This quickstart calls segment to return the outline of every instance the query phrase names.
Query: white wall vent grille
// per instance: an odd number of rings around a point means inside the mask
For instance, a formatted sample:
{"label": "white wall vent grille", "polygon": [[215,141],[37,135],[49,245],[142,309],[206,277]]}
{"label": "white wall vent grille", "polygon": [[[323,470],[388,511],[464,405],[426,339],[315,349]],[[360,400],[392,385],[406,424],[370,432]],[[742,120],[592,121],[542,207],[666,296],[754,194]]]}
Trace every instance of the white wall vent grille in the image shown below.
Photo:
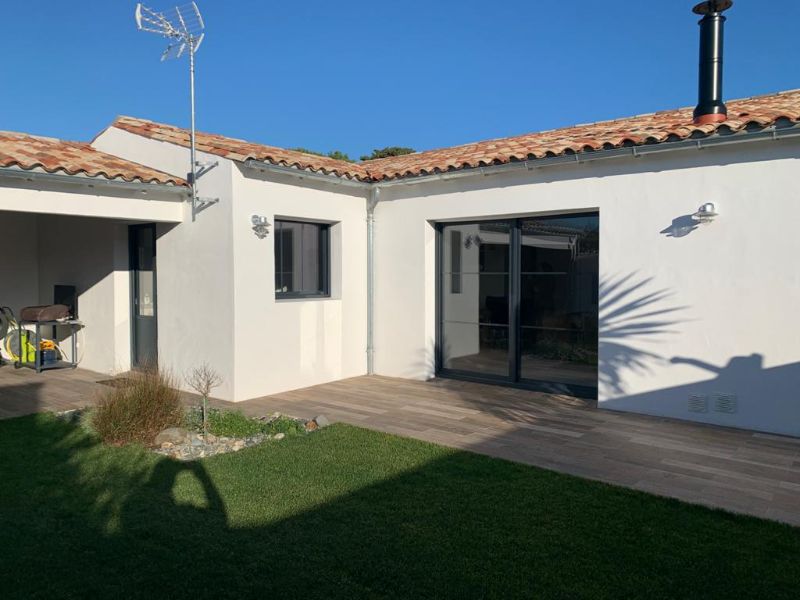
{"label": "white wall vent grille", "polygon": [[690,395],[688,402],[688,409],[690,412],[701,413],[708,413],[708,397],[705,395]]}
{"label": "white wall vent grille", "polygon": [[720,393],[718,394],[714,394],[714,409],[716,412],[727,413],[736,413],[738,408],[737,396],[733,394],[724,394]]}

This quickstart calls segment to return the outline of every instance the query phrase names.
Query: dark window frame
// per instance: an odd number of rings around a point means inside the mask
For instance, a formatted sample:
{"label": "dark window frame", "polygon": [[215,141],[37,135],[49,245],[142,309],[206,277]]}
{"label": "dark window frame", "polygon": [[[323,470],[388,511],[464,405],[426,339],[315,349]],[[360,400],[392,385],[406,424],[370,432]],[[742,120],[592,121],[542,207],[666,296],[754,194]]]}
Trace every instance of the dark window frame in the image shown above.
{"label": "dark window frame", "polygon": [[[318,241],[319,247],[318,262],[320,285],[318,291],[280,291],[276,281],[274,280],[276,300],[305,299],[322,299],[331,297],[330,275],[331,271],[331,223],[302,220],[286,218],[276,218],[274,222],[275,240],[273,246],[274,252],[275,274],[277,279],[279,261],[282,262],[280,253],[283,249],[279,247],[279,231],[283,223],[288,223],[300,225],[312,225],[318,228]],[[303,255],[302,246],[299,254]],[[302,244],[302,235],[300,243]]]}

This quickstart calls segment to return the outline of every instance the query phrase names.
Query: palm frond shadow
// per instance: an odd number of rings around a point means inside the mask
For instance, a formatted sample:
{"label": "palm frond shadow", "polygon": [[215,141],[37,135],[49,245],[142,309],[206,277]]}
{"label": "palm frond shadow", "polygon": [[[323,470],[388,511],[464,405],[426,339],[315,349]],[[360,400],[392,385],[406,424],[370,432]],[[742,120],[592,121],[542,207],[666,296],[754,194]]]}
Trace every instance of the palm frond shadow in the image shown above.
{"label": "palm frond shadow", "polygon": [[677,334],[674,326],[684,321],[676,316],[688,306],[670,306],[670,300],[675,293],[666,289],[651,289],[653,278],[636,279],[636,272],[623,276],[617,276],[601,281],[599,287],[599,356],[598,375],[600,385],[615,394],[622,394],[626,392],[623,380],[624,371],[643,373],[650,372],[653,365],[665,361],[664,357],[650,348],[644,349],[641,345],[650,345],[660,342],[666,337]]}

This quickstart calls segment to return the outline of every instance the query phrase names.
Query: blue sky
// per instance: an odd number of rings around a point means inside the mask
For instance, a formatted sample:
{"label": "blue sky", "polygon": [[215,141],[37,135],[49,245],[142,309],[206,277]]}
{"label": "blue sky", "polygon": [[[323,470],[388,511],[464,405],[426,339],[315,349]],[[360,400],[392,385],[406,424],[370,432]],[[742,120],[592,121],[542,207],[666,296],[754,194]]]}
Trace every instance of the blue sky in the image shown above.
{"label": "blue sky", "polygon": [[[698,32],[691,0],[647,2],[609,0],[505,2],[468,0],[371,2],[351,0],[298,2],[198,0],[207,24],[207,37],[198,55],[198,129],[285,147],[303,146],[323,151],[339,148],[354,157],[385,145],[408,145],[420,150],[695,104]],[[163,39],[136,31],[133,20],[134,3],[127,0],[41,1],[17,4],[0,19],[3,92],[0,96],[0,129],[82,140],[90,139],[120,113],[184,126],[188,124],[187,61],[159,62]],[[794,14],[782,19],[768,3],[755,0],[736,0],[726,24],[725,96],[729,99],[800,87]],[[167,9],[172,3],[153,0],[152,8]]]}

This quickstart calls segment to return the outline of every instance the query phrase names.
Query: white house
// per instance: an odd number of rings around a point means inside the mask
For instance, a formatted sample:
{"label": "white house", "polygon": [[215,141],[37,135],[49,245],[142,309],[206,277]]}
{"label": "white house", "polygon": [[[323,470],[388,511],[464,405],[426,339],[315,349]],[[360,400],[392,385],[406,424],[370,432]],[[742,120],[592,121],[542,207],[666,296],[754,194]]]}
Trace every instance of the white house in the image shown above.
{"label": "white house", "polygon": [[[215,395],[237,401],[366,373],[408,378],[452,377],[596,398],[599,407],[800,436],[800,339],[795,325],[800,279],[792,263],[799,250],[796,224],[800,219],[800,89],[722,103],[720,62],[702,52],[699,106],[475,143],[354,164],[211,134],[197,134],[200,211],[188,199],[189,133],[184,129],[130,117],[120,117],[88,145],[15,134],[0,134],[0,304],[13,307],[52,302],[55,284],[76,287],[82,368],[113,374],[155,361],[179,374],[205,361],[223,376]],[[700,21],[704,36],[713,36],[722,19],[717,12]]]}
{"label": "white house", "polygon": [[[368,373],[410,378],[449,376],[597,397],[598,406],[800,436],[800,404],[794,387],[800,379],[800,341],[793,325],[794,308],[800,303],[800,282],[788,264],[796,253],[795,221],[800,217],[800,190],[796,184],[800,155],[800,90],[729,102],[726,122],[696,125],[688,108],[355,164],[199,133],[200,161],[217,164],[197,181],[201,196],[220,199],[192,219],[187,205],[183,224],[158,226],[158,360],[181,372],[200,360],[213,364],[226,378],[222,397],[239,400]],[[94,140],[94,148],[177,175],[186,169],[188,133],[182,129],[123,116]],[[266,218],[270,225],[266,238],[253,231],[253,216]],[[716,216],[695,215],[701,205],[712,204]]]}

